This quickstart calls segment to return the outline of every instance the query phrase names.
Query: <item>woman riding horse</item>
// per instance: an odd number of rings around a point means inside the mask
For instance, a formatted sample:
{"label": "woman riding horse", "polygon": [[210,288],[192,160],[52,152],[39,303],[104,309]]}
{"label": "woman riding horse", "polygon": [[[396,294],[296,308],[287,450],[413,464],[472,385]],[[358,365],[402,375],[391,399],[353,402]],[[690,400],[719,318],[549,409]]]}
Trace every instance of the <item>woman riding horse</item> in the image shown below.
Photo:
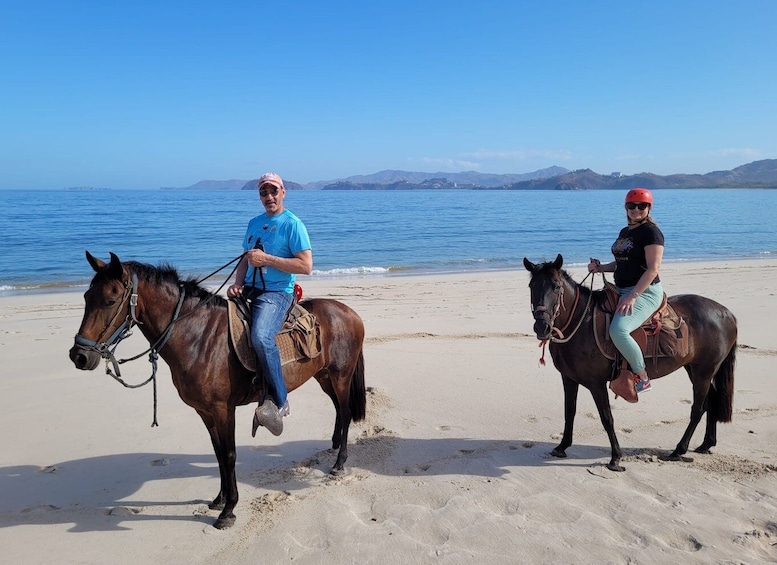
{"label": "woman riding horse", "polygon": [[646,188],[634,188],[627,193],[624,204],[628,223],[620,232],[611,249],[616,260],[605,264],[596,259],[591,259],[588,268],[589,272],[614,272],[615,283],[620,298],[609,328],[609,333],[613,343],[629,364],[634,375],[633,379],[638,393],[649,391],[651,386],[641,348],[630,334],[638,328],[660,307],[663,297],[663,291],[659,276],[664,248],[664,236],[651,215],[653,196]]}

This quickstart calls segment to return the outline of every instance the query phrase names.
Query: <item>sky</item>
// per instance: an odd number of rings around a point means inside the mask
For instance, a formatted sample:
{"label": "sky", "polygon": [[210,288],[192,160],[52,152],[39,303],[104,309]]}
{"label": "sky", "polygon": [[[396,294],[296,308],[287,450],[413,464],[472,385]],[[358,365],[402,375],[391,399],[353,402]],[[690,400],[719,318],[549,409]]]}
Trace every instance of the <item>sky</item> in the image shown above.
{"label": "sky", "polygon": [[0,189],[55,189],[73,186],[129,188],[187,187],[201,180],[253,179],[270,170],[301,184],[393,169],[430,172],[525,173],[552,166],[629,174],[707,173],[777,156],[777,3],[772,0],[532,1],[307,1],[71,1],[3,0],[0,4]]}

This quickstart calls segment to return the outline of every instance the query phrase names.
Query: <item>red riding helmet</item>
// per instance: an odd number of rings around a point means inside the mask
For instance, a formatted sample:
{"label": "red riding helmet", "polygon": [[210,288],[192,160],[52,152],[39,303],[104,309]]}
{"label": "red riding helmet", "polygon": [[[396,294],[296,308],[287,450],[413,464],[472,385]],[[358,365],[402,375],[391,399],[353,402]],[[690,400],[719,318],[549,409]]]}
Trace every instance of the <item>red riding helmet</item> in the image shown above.
{"label": "red riding helmet", "polygon": [[649,203],[652,208],[653,202],[653,197],[650,191],[646,189],[642,188],[634,188],[628,192],[625,199],[625,203],[633,202],[636,203]]}

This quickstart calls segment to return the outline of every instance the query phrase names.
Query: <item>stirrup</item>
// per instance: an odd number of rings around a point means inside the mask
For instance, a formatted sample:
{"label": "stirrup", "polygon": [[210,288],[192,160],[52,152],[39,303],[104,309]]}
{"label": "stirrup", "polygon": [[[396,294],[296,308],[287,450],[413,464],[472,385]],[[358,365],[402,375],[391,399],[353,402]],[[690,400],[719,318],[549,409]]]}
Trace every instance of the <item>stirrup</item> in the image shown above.
{"label": "stirrup", "polygon": [[278,436],[283,432],[283,421],[278,408],[272,400],[268,398],[260,405],[256,408],[253,420],[252,431],[253,438],[259,426],[266,427],[273,435]]}
{"label": "stirrup", "polygon": [[639,401],[634,381],[635,375],[629,370],[624,368],[620,372],[618,377],[610,382],[609,387],[615,394],[616,400],[619,396],[630,403],[635,403]]}

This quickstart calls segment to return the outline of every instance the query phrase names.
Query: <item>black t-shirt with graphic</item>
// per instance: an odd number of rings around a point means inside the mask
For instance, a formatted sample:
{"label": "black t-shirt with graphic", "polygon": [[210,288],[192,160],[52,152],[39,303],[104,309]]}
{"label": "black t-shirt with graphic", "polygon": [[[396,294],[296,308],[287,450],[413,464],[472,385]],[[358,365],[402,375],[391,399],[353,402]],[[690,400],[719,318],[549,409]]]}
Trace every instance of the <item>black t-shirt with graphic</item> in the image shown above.
{"label": "black t-shirt with graphic", "polygon": [[[623,288],[635,286],[647,268],[645,253],[645,247],[649,245],[664,245],[664,236],[656,224],[646,222],[632,229],[626,227],[621,230],[617,239],[613,244],[611,249],[616,261],[616,269],[614,275],[615,283],[618,287]],[[660,281],[658,274],[651,283],[656,283]]]}

